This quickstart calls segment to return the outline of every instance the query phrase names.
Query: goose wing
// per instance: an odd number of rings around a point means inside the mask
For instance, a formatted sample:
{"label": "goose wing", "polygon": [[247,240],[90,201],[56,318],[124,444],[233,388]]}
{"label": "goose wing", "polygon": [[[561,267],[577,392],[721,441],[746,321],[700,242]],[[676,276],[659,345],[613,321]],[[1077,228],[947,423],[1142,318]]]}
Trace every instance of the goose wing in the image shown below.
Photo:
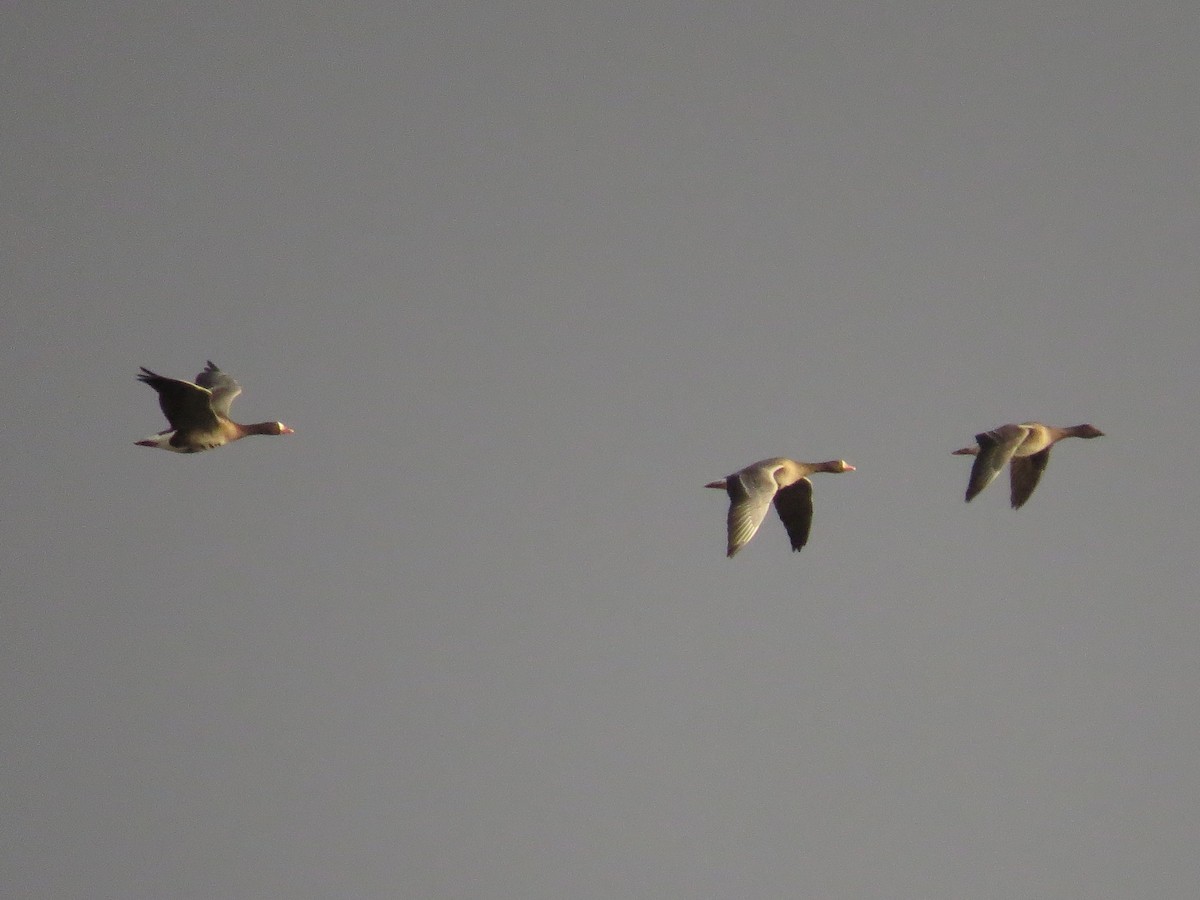
{"label": "goose wing", "polygon": [[1051,447],[1047,447],[1043,450],[1028,457],[1013,458],[1010,465],[1011,503],[1012,508],[1018,509],[1028,500],[1039,482],[1040,478],[1048,463]]}
{"label": "goose wing", "polygon": [[199,385],[179,379],[167,378],[143,367],[138,379],[152,387],[158,393],[160,408],[170,424],[177,431],[201,430],[206,431],[217,428],[218,421],[212,407],[212,395],[208,389]]}
{"label": "goose wing", "polygon": [[732,557],[755,535],[763,520],[777,489],[777,485],[771,473],[763,469],[751,468],[730,475],[726,480],[726,489],[731,500],[727,519],[728,534],[727,556]]}
{"label": "goose wing", "polygon": [[196,384],[207,389],[211,392],[211,406],[215,414],[229,418],[230,413],[230,407],[233,401],[242,391],[241,386],[230,376],[222,371],[212,361],[208,361],[205,370],[196,377]]}
{"label": "goose wing", "polygon": [[774,498],[775,508],[788,533],[793,551],[800,551],[808,541],[813,516],[812,485],[808,478],[802,478],[794,483],[777,491]]}
{"label": "goose wing", "polygon": [[1029,433],[1029,429],[1021,425],[1009,424],[975,436],[979,449],[973,464],[965,497],[966,501],[970,501],[992,482],[1003,468],[1012,458],[1014,453]]}

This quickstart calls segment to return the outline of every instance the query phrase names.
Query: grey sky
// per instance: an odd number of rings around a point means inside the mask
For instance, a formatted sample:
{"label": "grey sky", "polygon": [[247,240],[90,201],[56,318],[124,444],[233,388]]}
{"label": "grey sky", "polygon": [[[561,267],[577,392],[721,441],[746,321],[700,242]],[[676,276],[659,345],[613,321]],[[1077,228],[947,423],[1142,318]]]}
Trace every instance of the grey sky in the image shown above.
{"label": "grey sky", "polygon": [[[1188,452],[1198,444],[1200,16],[1195,3],[446,3],[431,4],[8,4],[2,12],[5,390],[0,445],[7,499],[0,550],[0,743],[5,792],[0,880],[15,897],[816,898],[1192,898],[1200,881],[1200,645],[1196,529],[1200,484]],[[771,454],[851,461],[855,474],[816,477],[813,538],[798,556],[773,518],[734,561],[723,558],[725,500],[702,484]],[[187,458],[132,446],[164,425],[137,366],[191,379],[209,358],[240,380],[239,420],[281,419],[298,431]],[[1028,507],[1010,511],[1003,483],[964,505],[968,461],[949,455],[985,427],[1026,419],[1099,425],[1108,437],[1062,444]]]}

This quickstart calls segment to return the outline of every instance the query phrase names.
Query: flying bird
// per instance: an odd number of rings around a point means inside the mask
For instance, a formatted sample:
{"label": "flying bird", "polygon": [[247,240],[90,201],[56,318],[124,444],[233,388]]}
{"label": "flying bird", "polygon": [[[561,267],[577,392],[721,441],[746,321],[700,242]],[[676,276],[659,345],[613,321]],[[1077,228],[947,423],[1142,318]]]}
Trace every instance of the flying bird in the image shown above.
{"label": "flying bird", "polygon": [[293,434],[294,430],[277,421],[242,425],[229,418],[230,405],[243,389],[233,378],[208,361],[205,370],[198,375],[195,382],[164,377],[142,367],[138,379],[158,391],[160,408],[172,427],[135,444],[180,453],[194,453],[219,447],[249,435],[270,435]]}
{"label": "flying bird", "polygon": [[964,499],[969,502],[994,480],[1006,463],[1010,465],[1011,505],[1014,509],[1020,508],[1030,497],[1047,465],[1053,445],[1064,438],[1075,437],[1089,439],[1103,436],[1103,432],[1089,424],[1064,427],[1048,426],[1034,421],[1018,424],[1007,424],[975,436],[978,444],[953,451],[953,455],[970,455],[975,457]]}
{"label": "flying bird", "polygon": [[727,490],[730,500],[727,522],[728,532],[727,557],[733,557],[757,532],[772,501],[787,531],[793,551],[801,550],[808,540],[813,515],[812,484],[807,476],[817,472],[840,473],[856,470],[843,459],[814,463],[799,462],[788,458],[776,457],[759,461],[736,472],[724,479],[706,484],[706,488]]}

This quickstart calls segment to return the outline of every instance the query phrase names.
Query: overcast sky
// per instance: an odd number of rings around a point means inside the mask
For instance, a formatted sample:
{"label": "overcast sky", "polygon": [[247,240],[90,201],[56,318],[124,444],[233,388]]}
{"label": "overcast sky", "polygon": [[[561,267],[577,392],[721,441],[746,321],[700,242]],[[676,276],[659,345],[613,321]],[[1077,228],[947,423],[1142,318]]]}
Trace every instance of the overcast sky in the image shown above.
{"label": "overcast sky", "polygon": [[[446,0],[436,3],[10,3],[0,15],[3,91],[3,518],[0,531],[0,756],[3,760],[0,879],[11,898],[835,898],[885,900],[1194,898],[1200,878],[1200,602],[1198,598],[1200,255],[1200,8],[1193,2],[529,2]],[[297,432],[185,457],[133,445],[165,424],[137,366],[192,379],[210,358],[244,385],[235,418],[282,420]],[[856,473],[816,476],[811,543],[794,555],[774,514],[735,560],[724,558],[726,498],[702,485],[769,455],[850,460]],[[964,505],[969,460],[949,455],[983,429],[1022,420],[1099,426],[1107,437],[1061,444],[1029,505],[1009,510],[1005,479]]]}

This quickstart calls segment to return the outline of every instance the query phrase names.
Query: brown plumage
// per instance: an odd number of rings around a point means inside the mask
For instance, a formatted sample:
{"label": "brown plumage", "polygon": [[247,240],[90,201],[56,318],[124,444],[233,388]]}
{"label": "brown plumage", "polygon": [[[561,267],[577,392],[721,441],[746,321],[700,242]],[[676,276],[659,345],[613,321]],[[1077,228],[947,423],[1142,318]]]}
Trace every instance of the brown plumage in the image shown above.
{"label": "brown plumage", "polygon": [[197,376],[195,383],[161,376],[143,367],[137,378],[158,391],[160,407],[172,428],[135,443],[140,446],[147,446],[182,453],[193,453],[215,448],[250,435],[270,435],[291,434],[295,431],[279,422],[264,422],[242,425],[229,418],[230,405],[242,390],[237,382],[209,361],[204,371]]}
{"label": "brown plumage", "polygon": [[819,472],[840,473],[856,470],[842,459],[815,463],[805,463],[777,456],[757,462],[723,479],[705,484],[706,488],[726,490],[731,500],[727,518],[727,556],[732,557],[752,538],[760,526],[772,501],[788,533],[793,551],[799,551],[807,543],[812,521],[812,485],[807,476]]}
{"label": "brown plumage", "polygon": [[1068,437],[1076,437],[1088,439],[1103,436],[1103,432],[1089,424],[1065,427],[1049,426],[1034,421],[1018,424],[1007,424],[976,436],[977,445],[954,450],[953,455],[971,455],[975,457],[964,499],[969,502],[994,480],[1006,463],[1010,466],[1011,495],[1010,500],[1013,509],[1020,508],[1030,497],[1048,463],[1050,452],[1054,444]]}

